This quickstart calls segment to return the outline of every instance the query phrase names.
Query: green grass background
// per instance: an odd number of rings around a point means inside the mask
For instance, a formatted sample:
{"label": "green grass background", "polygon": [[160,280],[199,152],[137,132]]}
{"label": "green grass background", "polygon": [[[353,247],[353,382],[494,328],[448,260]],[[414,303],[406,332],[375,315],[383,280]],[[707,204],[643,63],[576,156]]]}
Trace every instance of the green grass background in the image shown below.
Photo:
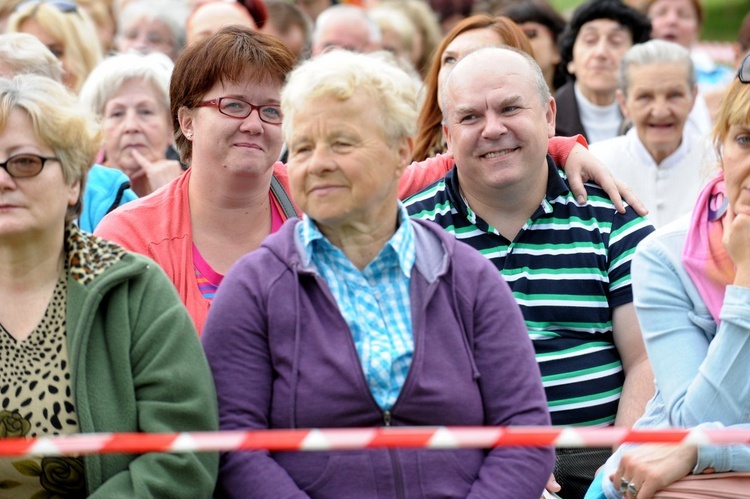
{"label": "green grass background", "polygon": [[[705,13],[705,19],[701,35],[701,39],[705,41],[719,41],[730,42],[734,41],[743,18],[750,10],[750,0],[702,0]],[[571,12],[577,6],[584,2],[584,0],[549,0],[561,12]]]}

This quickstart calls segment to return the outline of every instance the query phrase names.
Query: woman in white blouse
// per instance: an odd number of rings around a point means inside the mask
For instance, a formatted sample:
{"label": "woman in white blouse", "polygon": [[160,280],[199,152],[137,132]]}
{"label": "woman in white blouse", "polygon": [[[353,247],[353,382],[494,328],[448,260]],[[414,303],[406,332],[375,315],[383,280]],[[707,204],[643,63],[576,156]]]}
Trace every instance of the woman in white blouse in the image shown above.
{"label": "woman in white blouse", "polygon": [[627,51],[620,65],[618,99],[623,114],[634,126],[624,135],[591,145],[591,152],[605,163],[616,177],[625,181],[649,209],[649,219],[658,228],[690,211],[705,180],[705,165],[713,164],[715,157],[707,140],[686,130],[686,124],[697,95],[693,66],[688,50],[677,44],[661,40],[653,40],[634,46]]}

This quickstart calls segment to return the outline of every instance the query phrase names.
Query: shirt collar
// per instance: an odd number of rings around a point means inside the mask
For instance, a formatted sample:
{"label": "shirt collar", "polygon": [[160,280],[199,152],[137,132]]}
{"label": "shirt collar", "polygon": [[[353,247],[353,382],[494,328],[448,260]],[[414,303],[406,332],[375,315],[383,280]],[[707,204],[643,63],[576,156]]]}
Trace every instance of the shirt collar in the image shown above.
{"label": "shirt collar", "polygon": [[[400,201],[398,201],[398,212],[399,226],[393,235],[387,242],[376,258],[376,260],[382,257],[389,247],[398,260],[399,266],[406,277],[410,277],[416,258],[414,231],[409,220],[408,212]],[[320,230],[315,222],[305,214],[303,214],[302,221],[299,225],[299,234],[305,254],[301,255],[302,263],[306,266],[311,266],[314,253],[315,255],[334,247]]]}
{"label": "shirt collar", "polygon": [[[466,200],[461,194],[457,172],[455,163],[453,169],[446,174],[445,179],[447,190],[447,194],[452,205],[460,215],[467,219],[469,222],[483,230],[488,231],[490,226],[474,213]],[[567,178],[563,171],[559,170],[551,156],[548,153],[547,157],[548,173],[548,177],[545,196],[540,205],[542,210],[546,213],[552,213],[551,203],[558,198],[566,195],[571,191],[566,182]]]}

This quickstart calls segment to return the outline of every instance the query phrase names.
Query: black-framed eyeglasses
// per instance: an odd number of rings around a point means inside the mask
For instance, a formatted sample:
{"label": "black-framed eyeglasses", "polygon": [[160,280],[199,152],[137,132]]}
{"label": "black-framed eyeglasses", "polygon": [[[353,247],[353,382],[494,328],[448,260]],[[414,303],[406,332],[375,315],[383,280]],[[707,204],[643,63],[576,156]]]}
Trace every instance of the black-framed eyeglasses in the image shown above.
{"label": "black-framed eyeglasses", "polygon": [[24,178],[33,177],[39,174],[42,170],[47,161],[60,161],[59,158],[51,157],[45,157],[38,155],[25,153],[9,157],[5,162],[0,163],[0,167],[6,170],[11,177],[16,178]]}
{"label": "black-framed eyeglasses", "polygon": [[256,109],[262,122],[277,125],[282,123],[283,116],[279,105],[263,105],[257,106],[238,98],[230,97],[221,97],[221,98],[198,102],[194,107],[213,107],[219,110],[219,112],[229,117],[237,119],[245,119]]}
{"label": "black-framed eyeglasses", "polygon": [[19,12],[29,6],[34,5],[49,4],[53,6],[63,13],[78,13],[78,4],[71,0],[27,0],[17,5],[14,12]]}
{"label": "black-framed eyeglasses", "polygon": [[741,64],[737,75],[742,84],[746,84],[750,83],[750,54],[746,55]]}

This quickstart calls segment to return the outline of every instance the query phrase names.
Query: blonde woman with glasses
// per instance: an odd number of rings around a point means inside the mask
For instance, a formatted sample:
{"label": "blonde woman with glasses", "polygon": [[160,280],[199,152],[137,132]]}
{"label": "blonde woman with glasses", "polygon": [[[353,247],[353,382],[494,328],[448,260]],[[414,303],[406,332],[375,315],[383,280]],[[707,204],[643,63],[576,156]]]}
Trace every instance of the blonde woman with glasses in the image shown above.
{"label": "blonde woman with glasses", "polygon": [[[217,428],[217,406],[212,378],[190,318],[163,272],[151,261],[82,231],[72,222],[80,213],[88,170],[99,144],[96,121],[61,84],[43,76],[23,75],[11,79],[0,78],[0,304],[0,437],[40,437],[88,433],[212,431]],[[15,497],[209,497],[214,487],[219,455],[147,453],[122,455],[0,457],[1,495]]]}

